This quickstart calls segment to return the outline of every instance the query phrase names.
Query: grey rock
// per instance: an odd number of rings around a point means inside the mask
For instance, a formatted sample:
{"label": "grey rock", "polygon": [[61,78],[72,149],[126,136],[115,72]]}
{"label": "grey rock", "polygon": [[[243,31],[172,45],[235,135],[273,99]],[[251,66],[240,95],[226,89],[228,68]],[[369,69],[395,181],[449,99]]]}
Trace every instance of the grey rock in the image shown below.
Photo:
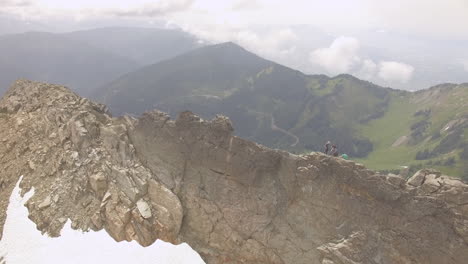
{"label": "grey rock", "polygon": [[414,175],[408,179],[407,183],[412,186],[417,187],[421,186],[424,183],[426,175],[426,171],[422,170],[421,170],[417,172]]}
{"label": "grey rock", "polygon": [[108,186],[107,182],[107,178],[105,174],[103,172],[99,172],[90,176],[89,177],[90,184],[92,189],[99,197],[103,197],[105,192],[107,191],[107,186]]}
{"label": "grey rock", "polygon": [[[7,144],[0,144],[0,169],[2,173],[2,188],[0,192],[0,235],[2,230],[9,196],[20,175],[24,175],[21,185],[24,192],[34,187],[35,194],[28,202],[29,217],[41,231],[57,237],[63,225],[60,219],[71,219],[74,227],[84,230],[105,230],[117,241],[134,240],[147,247],[159,239],[175,243],[187,242],[209,263],[290,263],[299,264],[320,263],[324,264],[385,263],[465,263],[468,258],[468,187],[465,183],[432,170],[422,170],[408,180],[394,175],[380,175],[356,163],[315,153],[303,156],[266,148],[260,145],[234,136],[231,121],[221,115],[212,120],[204,120],[189,112],[181,113],[175,121],[166,114],[155,111],[144,114],[138,119],[127,117],[111,118],[103,106],[81,98],[64,87],[21,80],[17,82],[0,101],[0,138],[6,139]],[[59,204],[52,201],[50,194],[60,198]],[[30,167],[29,160],[34,162],[34,171]],[[55,210],[42,211],[51,206]]]}
{"label": "grey rock", "polygon": [[138,210],[143,218],[147,219],[152,217],[151,209],[147,202],[143,200],[139,200],[137,203],[137,206]]}
{"label": "grey rock", "polygon": [[167,231],[166,237],[167,235],[170,241],[174,241],[179,233],[183,217],[183,209],[180,201],[178,197],[171,191],[163,185],[154,180],[149,180],[148,195],[152,205],[156,208],[155,212],[155,216],[158,220],[164,226]]}
{"label": "grey rock", "polygon": [[52,204],[52,201],[50,196],[47,196],[38,206],[39,209],[44,209],[48,207]]}

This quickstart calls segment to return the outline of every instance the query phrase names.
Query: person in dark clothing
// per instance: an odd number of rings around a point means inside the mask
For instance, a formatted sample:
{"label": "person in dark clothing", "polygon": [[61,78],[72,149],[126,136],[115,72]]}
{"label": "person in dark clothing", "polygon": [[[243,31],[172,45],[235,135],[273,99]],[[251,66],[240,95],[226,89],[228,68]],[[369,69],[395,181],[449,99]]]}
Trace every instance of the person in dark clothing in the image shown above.
{"label": "person in dark clothing", "polygon": [[325,143],[325,148],[324,152],[327,156],[330,150],[330,148],[331,142],[329,141],[327,141],[326,145]]}
{"label": "person in dark clothing", "polygon": [[338,157],[339,153],[337,149],[336,145],[333,145],[330,151],[330,155],[335,156],[333,157]]}

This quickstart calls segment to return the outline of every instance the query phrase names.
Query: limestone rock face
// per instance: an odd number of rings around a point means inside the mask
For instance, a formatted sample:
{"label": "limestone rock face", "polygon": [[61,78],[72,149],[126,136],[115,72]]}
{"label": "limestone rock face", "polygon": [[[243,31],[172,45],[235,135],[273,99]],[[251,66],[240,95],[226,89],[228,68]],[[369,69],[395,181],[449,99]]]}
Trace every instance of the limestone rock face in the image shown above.
{"label": "limestone rock face", "polygon": [[181,113],[175,121],[162,112],[155,111],[144,114],[138,119],[127,117],[112,118],[103,106],[77,96],[64,87],[27,81],[18,81],[0,102],[0,200],[0,228],[5,220],[5,211],[14,183],[23,175],[22,187],[25,192],[34,186],[35,194],[27,203],[31,218],[43,232],[57,236],[67,219],[71,219],[74,228],[85,230],[106,230],[116,240],[135,240],[145,247],[160,239],[174,243],[188,242],[209,263],[313,263],[326,264],[371,263],[465,263],[468,258],[468,185],[432,170],[422,170],[407,181],[395,175],[380,175],[356,163],[315,153],[301,156],[267,148],[234,136],[232,123],[223,115],[206,122],[190,112]]}

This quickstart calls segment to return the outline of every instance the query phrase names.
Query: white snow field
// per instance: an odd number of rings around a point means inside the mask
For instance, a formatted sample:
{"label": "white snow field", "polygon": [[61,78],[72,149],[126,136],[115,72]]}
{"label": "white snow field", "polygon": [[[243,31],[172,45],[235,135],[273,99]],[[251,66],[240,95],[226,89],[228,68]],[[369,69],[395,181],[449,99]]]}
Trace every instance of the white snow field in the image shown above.
{"label": "white snow field", "polygon": [[159,240],[151,246],[145,248],[134,242],[115,242],[105,231],[84,233],[72,229],[70,221],[66,224],[59,238],[51,238],[40,233],[33,222],[27,218],[28,212],[24,204],[33,194],[34,190],[21,197],[19,185],[20,179],[12,193],[8,209],[8,213],[2,239],[0,243],[0,262],[3,255],[7,264],[80,264],[126,264],[130,263],[141,264],[203,264],[201,257],[188,245],[184,243],[176,246]]}

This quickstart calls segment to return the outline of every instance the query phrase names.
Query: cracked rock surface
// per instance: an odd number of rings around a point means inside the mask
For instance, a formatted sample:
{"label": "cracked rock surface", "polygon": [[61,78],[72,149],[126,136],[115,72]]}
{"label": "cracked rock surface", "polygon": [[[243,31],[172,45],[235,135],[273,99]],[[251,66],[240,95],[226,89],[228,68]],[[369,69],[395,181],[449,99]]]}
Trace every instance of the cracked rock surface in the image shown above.
{"label": "cracked rock surface", "polygon": [[126,116],[113,119],[104,106],[79,97],[65,87],[22,80],[15,83],[0,102],[0,231],[3,226],[9,196],[17,180],[23,175],[21,186],[24,192],[34,187],[35,194],[27,203],[31,219],[42,232],[57,236],[68,218],[73,228],[84,230],[106,230],[116,241],[135,240],[145,247],[160,239],[174,243],[188,242],[209,263],[292,263],[296,264],[413,263],[465,263],[468,258],[468,185],[432,170],[421,170],[407,181],[395,175],[380,175],[356,163],[319,154],[300,156],[267,148],[234,136],[231,122],[221,115],[208,122],[189,112],[181,113],[175,121],[164,113],[156,111],[148,112],[137,119]]}

